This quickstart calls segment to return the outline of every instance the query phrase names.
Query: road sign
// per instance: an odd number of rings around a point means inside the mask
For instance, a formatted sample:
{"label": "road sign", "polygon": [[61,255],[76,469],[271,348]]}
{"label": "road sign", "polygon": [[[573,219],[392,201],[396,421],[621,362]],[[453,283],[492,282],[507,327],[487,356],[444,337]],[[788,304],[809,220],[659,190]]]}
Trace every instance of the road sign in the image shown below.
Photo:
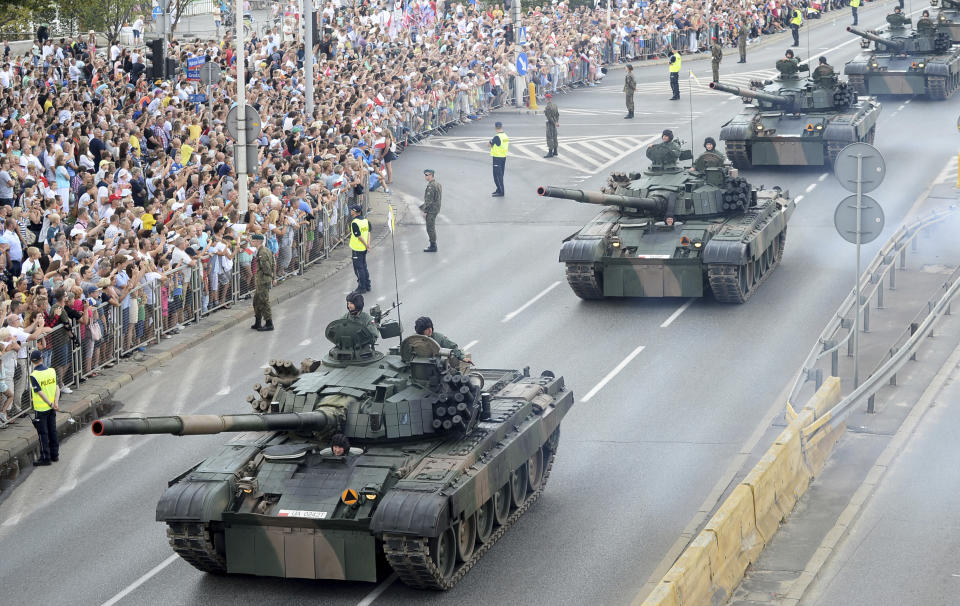
{"label": "road sign", "polygon": [[197,93],[189,95],[188,99],[189,103],[206,103],[207,99],[206,95],[201,93]]}
{"label": "road sign", "polygon": [[[254,107],[246,104],[245,116],[246,130],[245,128],[247,142],[250,142],[259,137],[262,131],[260,115]],[[238,120],[239,106],[235,106],[228,111],[226,122],[228,133],[234,140],[238,140]]]}
{"label": "road sign", "polygon": [[517,59],[516,65],[518,74],[522,76],[527,74],[528,68],[528,58],[526,53],[519,53]]}
{"label": "road sign", "polygon": [[840,151],[834,164],[834,172],[837,179],[844,188],[852,192],[857,192],[858,169],[858,157],[862,164],[860,174],[860,193],[867,193],[877,188],[883,181],[885,174],[885,162],[879,151],[873,146],[867,143],[854,143],[845,147]]}
{"label": "road sign", "polygon": [[210,62],[212,63],[204,63],[199,70],[199,79],[203,84],[208,86],[220,82],[221,78],[221,69],[219,64]]}
{"label": "road sign", "polygon": [[[247,144],[245,155],[247,163],[247,172],[248,174],[257,172],[257,169],[259,165],[259,145],[256,143]],[[239,145],[234,145],[234,168],[239,175],[239,170],[238,159],[241,152],[241,149]]]}
{"label": "road sign", "polygon": [[155,7],[154,7],[152,11],[152,15],[153,19],[157,19],[163,15],[163,9],[159,6]]}
{"label": "road sign", "polygon": [[198,57],[188,57],[186,65],[186,76],[187,80],[193,80],[197,81],[200,80],[200,68],[206,63],[206,56],[200,56]]}
{"label": "road sign", "polygon": [[525,45],[527,42],[527,27],[523,26],[518,28],[517,29],[517,43],[520,45]]}
{"label": "road sign", "polygon": [[[883,230],[885,221],[884,213],[877,201],[866,195],[862,195],[860,213],[860,244],[866,244],[877,238]],[[852,243],[857,243],[857,197],[855,194],[845,197],[836,208],[834,220],[837,231],[843,238]]]}

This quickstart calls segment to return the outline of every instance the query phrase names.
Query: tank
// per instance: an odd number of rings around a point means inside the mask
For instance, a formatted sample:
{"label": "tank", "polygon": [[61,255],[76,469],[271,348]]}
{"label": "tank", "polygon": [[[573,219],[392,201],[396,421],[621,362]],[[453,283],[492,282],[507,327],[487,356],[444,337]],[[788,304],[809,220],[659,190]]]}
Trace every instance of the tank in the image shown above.
{"label": "tank", "polygon": [[709,86],[718,91],[739,95],[747,105],[733,118],[722,126],[719,137],[725,144],[726,153],[736,168],[749,169],[756,165],[779,166],[831,166],[843,147],[857,141],[873,142],[881,106],[874,98],[860,98],[854,90],[832,73],[817,78],[801,77],[799,71],[808,71],[807,66],[783,59],[777,62],[778,76],[773,80],[753,81],[748,89],[714,82]]}
{"label": "tank", "polygon": [[[795,208],[794,200],[779,188],[754,188],[719,155],[720,165],[705,165],[699,157],[694,170],[680,164],[667,147],[660,143],[647,149],[652,165],[642,173],[612,174],[604,191],[594,192],[545,186],[537,189],[539,195],[606,207],[584,227],[563,241],[558,260],[565,265],[567,281],[576,296],[588,300],[616,297],[700,297],[712,293],[716,300],[726,303],[744,303],[779,264],[784,249],[787,223]],[[679,159],[693,159],[689,149]]]}
{"label": "tank", "polygon": [[[181,436],[233,432],[237,435],[205,459],[170,481],[157,504],[156,519],[166,524],[170,547],[197,569],[211,573],[375,582],[394,572],[408,586],[428,589],[449,590],[498,541],[543,492],[559,443],[559,424],[575,401],[563,378],[548,371],[532,377],[527,369],[477,369],[425,336],[411,335],[384,353],[376,348],[377,333],[368,316],[366,321],[345,318],[329,323],[324,333],[334,345],[321,361],[270,361],[265,379],[247,399],[255,411],[245,414],[107,418],[92,423],[96,436],[166,433]],[[345,451],[333,451],[331,440],[344,446],[338,433],[350,440]],[[395,323],[383,323],[380,333],[397,335]]]}
{"label": "tank", "polygon": [[953,43],[960,43],[960,0],[931,0],[930,5],[934,7],[940,6],[940,10],[936,18],[935,23],[938,29],[949,34]]}
{"label": "tank", "polygon": [[916,29],[907,28],[910,20],[898,14],[890,14],[887,18],[891,26],[888,32],[882,34],[847,27],[848,31],[862,38],[861,46],[867,50],[873,42],[874,49],[860,54],[845,65],[844,72],[848,77],[852,87],[860,94],[917,96],[924,95],[933,100],[944,100],[952,96],[960,85],[960,47],[952,47],[951,34],[928,19],[918,21]]}

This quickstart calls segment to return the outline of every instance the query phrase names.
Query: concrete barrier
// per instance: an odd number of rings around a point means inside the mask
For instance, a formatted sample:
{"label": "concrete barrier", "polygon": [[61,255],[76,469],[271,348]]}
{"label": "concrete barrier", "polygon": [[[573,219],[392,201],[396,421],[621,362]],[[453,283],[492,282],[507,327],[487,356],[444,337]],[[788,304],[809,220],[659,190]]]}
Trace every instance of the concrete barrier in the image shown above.
{"label": "concrete barrier", "polygon": [[758,558],[764,546],[773,538],[781,523],[792,510],[815,476],[819,473],[837,441],[846,429],[844,424],[830,430],[828,412],[840,399],[840,380],[834,376],[827,379],[810,401],[797,413],[787,404],[789,423],[740,484],[735,487],[703,529],[687,547],[643,603],[644,606],[685,606],[726,603],[740,583],[747,566]]}

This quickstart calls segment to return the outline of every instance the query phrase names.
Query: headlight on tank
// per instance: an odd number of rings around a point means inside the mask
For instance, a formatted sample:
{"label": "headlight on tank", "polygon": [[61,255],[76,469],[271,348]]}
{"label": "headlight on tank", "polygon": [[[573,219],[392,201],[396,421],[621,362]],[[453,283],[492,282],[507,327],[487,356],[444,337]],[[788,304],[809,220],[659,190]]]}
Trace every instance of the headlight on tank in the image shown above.
{"label": "headlight on tank", "polygon": [[703,241],[700,239],[695,239],[692,241],[692,245],[694,249],[701,249],[703,246]]}
{"label": "headlight on tank", "polygon": [[758,132],[762,132],[764,129],[764,127],[762,123],[757,123],[755,126],[755,130]]}
{"label": "headlight on tank", "polygon": [[823,124],[818,124],[815,126],[815,130],[820,131],[822,131],[824,127]]}

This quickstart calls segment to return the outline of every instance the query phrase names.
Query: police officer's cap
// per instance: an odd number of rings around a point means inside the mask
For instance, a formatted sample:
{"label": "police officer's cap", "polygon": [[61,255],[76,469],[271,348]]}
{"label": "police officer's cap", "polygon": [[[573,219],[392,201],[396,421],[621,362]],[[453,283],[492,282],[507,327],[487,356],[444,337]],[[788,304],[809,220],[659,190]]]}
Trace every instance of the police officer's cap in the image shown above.
{"label": "police officer's cap", "polygon": [[711,137],[706,137],[703,144],[705,148],[709,145],[714,145],[712,146],[716,147],[716,143],[714,139]]}
{"label": "police officer's cap", "polygon": [[36,362],[42,360],[42,354],[39,350],[35,350],[30,354],[30,359],[32,362]]}
{"label": "police officer's cap", "polygon": [[667,137],[672,141],[674,137],[674,135],[670,129],[666,129],[662,132],[662,136],[666,136]]}
{"label": "police officer's cap", "polygon": [[355,212],[359,214],[362,214],[362,209],[360,205],[352,205],[348,208],[351,212]]}
{"label": "police officer's cap", "polygon": [[431,174],[429,175],[434,175],[435,173],[434,169],[424,169],[423,171],[424,175]]}
{"label": "police officer's cap", "polygon": [[431,318],[424,316],[418,318],[415,322],[415,329],[416,333],[421,335],[428,329],[433,328],[433,324]]}
{"label": "police officer's cap", "polygon": [[495,128],[502,128],[503,125],[502,122],[498,121],[496,122],[495,123]]}
{"label": "police officer's cap", "polygon": [[352,303],[357,311],[362,311],[364,306],[364,300],[361,294],[356,292],[352,292],[346,296],[346,303]]}

